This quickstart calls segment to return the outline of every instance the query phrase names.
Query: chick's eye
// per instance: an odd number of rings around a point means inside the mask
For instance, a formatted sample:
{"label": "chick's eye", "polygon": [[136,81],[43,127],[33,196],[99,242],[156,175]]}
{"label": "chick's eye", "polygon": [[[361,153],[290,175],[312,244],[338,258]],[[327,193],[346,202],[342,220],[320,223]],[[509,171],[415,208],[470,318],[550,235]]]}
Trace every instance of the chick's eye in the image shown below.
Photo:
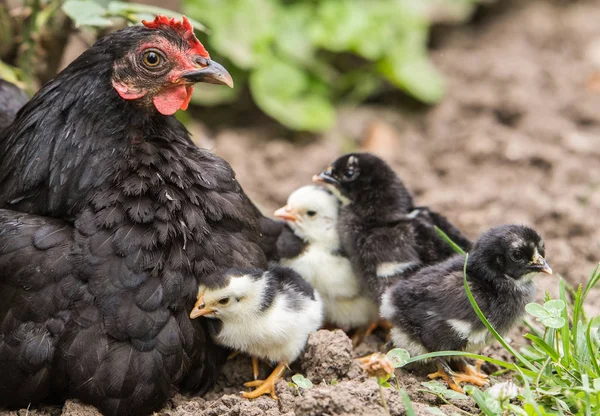
{"label": "chick's eye", "polygon": [[219,305],[223,306],[227,306],[230,302],[230,298],[223,298],[218,301]]}
{"label": "chick's eye", "polygon": [[520,262],[523,261],[524,257],[523,253],[520,251],[513,251],[510,255],[511,259],[516,262]]}
{"label": "chick's eye", "polygon": [[144,65],[150,68],[155,68],[158,66],[162,63],[162,58],[161,56],[158,52],[154,51],[146,51],[143,55],[143,61]]}
{"label": "chick's eye", "polygon": [[317,214],[316,211],[312,210],[308,210],[310,211],[307,211],[307,215],[310,217],[314,217]]}

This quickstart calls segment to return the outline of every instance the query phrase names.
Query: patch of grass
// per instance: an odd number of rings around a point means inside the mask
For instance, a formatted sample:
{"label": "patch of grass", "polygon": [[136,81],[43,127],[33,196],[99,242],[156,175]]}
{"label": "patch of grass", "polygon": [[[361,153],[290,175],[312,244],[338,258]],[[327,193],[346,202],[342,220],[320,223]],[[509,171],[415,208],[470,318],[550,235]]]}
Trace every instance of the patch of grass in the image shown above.
{"label": "patch of grass", "polygon": [[[562,277],[559,282],[559,299],[553,299],[547,294],[545,304],[530,303],[525,310],[539,321],[525,320],[530,332],[525,336],[531,343],[517,352],[491,325],[475,301],[464,273],[464,285],[469,301],[482,322],[499,342],[513,357],[514,362],[509,362],[460,351],[444,351],[407,358],[406,352],[392,352],[393,357],[405,357],[393,362],[397,368],[410,363],[440,356],[461,356],[482,359],[514,372],[518,384],[515,388],[493,387],[485,391],[469,386],[464,390],[474,399],[482,413],[488,416],[505,414],[524,415],[578,415],[591,416],[600,414],[600,338],[599,334],[600,317],[587,318],[583,306],[587,296],[600,279],[600,264],[594,271],[587,283],[572,291]],[[568,293],[573,295],[573,301],[569,301]],[[465,258],[465,271],[468,257],[466,253]],[[509,390],[515,394],[507,394]]]}

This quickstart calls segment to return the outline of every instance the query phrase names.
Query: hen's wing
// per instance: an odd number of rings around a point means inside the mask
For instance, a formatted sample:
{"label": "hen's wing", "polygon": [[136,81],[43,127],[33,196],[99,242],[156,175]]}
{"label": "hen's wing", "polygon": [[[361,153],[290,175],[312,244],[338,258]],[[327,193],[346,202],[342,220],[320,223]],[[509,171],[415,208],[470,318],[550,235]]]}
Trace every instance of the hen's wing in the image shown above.
{"label": "hen's wing", "polygon": [[70,319],[68,308],[77,299],[80,286],[74,276],[73,228],[65,222],[2,209],[0,215],[0,368],[3,375],[0,379],[0,404],[6,406],[22,406],[43,399],[52,387],[53,377],[53,362],[58,341]]}

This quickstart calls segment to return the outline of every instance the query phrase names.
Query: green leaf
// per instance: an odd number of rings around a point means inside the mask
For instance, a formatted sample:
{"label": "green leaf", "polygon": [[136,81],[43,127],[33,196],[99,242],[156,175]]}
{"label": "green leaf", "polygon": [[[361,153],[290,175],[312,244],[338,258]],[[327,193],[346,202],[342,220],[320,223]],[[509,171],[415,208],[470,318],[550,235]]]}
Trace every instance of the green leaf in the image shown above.
{"label": "green leaf", "polygon": [[525,306],[526,311],[530,314],[538,318],[542,319],[550,317],[550,315],[548,311],[541,305],[537,303],[530,303]]}
{"label": "green leaf", "polygon": [[105,18],[107,10],[92,0],[68,0],[63,4],[62,9],[74,22],[76,26],[80,26],[90,23],[96,23],[92,25],[103,26],[108,26],[113,25],[111,21]]}
{"label": "green leaf", "polygon": [[597,378],[593,380],[593,388],[598,392],[600,392],[600,378]]}
{"label": "green leaf", "polygon": [[0,60],[0,78],[5,80],[17,86],[22,89],[25,89],[26,87],[23,82],[20,81],[19,76],[21,72],[19,68],[9,65],[5,63]]}
{"label": "green leaf", "polygon": [[550,317],[542,319],[542,324],[546,326],[546,327],[558,329],[563,327],[566,323],[565,319],[561,317]]}
{"label": "green leaf", "polygon": [[408,351],[404,349],[400,348],[395,348],[391,350],[386,354],[389,361],[393,364],[395,368],[403,367],[410,358],[410,355]]}
{"label": "green leaf", "polygon": [[470,385],[465,387],[465,391],[474,399],[481,411],[487,416],[495,416],[500,414],[501,410],[498,402],[494,400],[488,395],[478,389]]}
{"label": "green leaf", "polygon": [[547,311],[553,316],[558,316],[561,314],[562,310],[566,308],[566,304],[565,302],[561,300],[554,299],[544,303],[543,307]]}
{"label": "green leaf", "polygon": [[327,96],[323,94],[318,84],[309,78],[307,74],[300,69],[286,62],[272,58],[250,74],[250,88],[253,98],[263,111],[283,124],[293,129],[309,131],[324,131],[333,125],[335,118],[335,111]]}
{"label": "green leaf", "polygon": [[276,22],[276,30],[277,36],[274,37],[274,41],[281,55],[299,64],[307,64],[312,63],[314,59],[315,47],[307,31],[313,17],[313,6],[306,3],[297,3],[280,8]]}
{"label": "green leaf", "polygon": [[432,381],[428,382],[422,382],[421,385],[422,385],[434,393],[439,394],[451,400],[455,399],[456,400],[465,400],[469,398],[465,395],[450,389],[445,386],[445,385],[438,381]]}
{"label": "green leaf", "polygon": [[272,43],[276,34],[275,23],[278,16],[275,0],[229,0],[225,6],[221,0],[184,0],[182,7],[184,12],[188,15],[203,20],[211,30],[211,35],[206,41],[220,54],[226,57],[239,67],[245,69],[255,68],[262,62],[263,58],[270,56]]}
{"label": "green leaf", "polygon": [[433,381],[425,382],[421,382],[421,385],[425,387],[429,390],[433,392],[438,394],[442,394],[446,392],[448,389],[445,385],[438,381]]}
{"label": "green leaf", "polygon": [[306,390],[311,388],[313,387],[313,383],[302,375],[300,374],[294,374],[296,375],[292,376],[292,381],[299,387]]}
{"label": "green leaf", "polygon": [[465,395],[461,393],[455,391],[451,389],[447,389],[447,390],[444,394],[445,397],[450,400],[468,400],[468,396]]}
{"label": "green leaf", "polygon": [[110,27],[114,24],[112,20],[106,18],[95,16],[89,16],[91,17],[86,17],[78,19],[76,23],[77,26],[81,26],[102,27]]}
{"label": "green leaf", "polygon": [[[147,20],[152,20],[155,15],[162,15],[179,20],[181,20],[183,15],[180,13],[160,7],[143,4],[118,1],[110,1],[107,8],[109,13],[124,16],[134,23],[139,23],[142,19]],[[196,31],[208,32],[208,29],[201,23],[197,20],[186,16]]]}
{"label": "green leaf", "polygon": [[366,2],[347,0],[326,0],[320,2],[318,7],[315,21],[311,31],[314,42],[325,49],[336,52],[344,52],[352,49],[362,34],[366,32],[368,23],[368,15],[361,6]]}
{"label": "green leaf", "polygon": [[438,408],[437,408],[429,406],[424,409],[430,414],[436,416],[446,416],[446,414]]}
{"label": "green leaf", "polygon": [[393,84],[403,89],[411,95],[427,104],[433,104],[441,100],[445,92],[444,80],[426,56],[406,60],[402,57],[392,56],[387,56],[379,65],[380,72]]}

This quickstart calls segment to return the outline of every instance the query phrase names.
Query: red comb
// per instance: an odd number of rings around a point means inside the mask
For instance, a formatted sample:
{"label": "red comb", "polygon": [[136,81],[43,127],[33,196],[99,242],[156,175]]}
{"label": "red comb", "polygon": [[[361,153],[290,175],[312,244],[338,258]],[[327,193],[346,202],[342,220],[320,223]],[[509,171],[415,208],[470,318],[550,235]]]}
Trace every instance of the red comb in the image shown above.
{"label": "red comb", "polygon": [[162,27],[169,27],[178,33],[183,39],[187,41],[191,48],[195,50],[197,53],[206,58],[210,58],[209,54],[201,43],[196,37],[194,33],[193,28],[188,19],[184,16],[182,16],[182,22],[176,21],[174,17],[170,19],[166,16],[162,15],[157,15],[154,20],[149,22],[144,20],[141,21],[145,27],[152,29],[158,29]]}

